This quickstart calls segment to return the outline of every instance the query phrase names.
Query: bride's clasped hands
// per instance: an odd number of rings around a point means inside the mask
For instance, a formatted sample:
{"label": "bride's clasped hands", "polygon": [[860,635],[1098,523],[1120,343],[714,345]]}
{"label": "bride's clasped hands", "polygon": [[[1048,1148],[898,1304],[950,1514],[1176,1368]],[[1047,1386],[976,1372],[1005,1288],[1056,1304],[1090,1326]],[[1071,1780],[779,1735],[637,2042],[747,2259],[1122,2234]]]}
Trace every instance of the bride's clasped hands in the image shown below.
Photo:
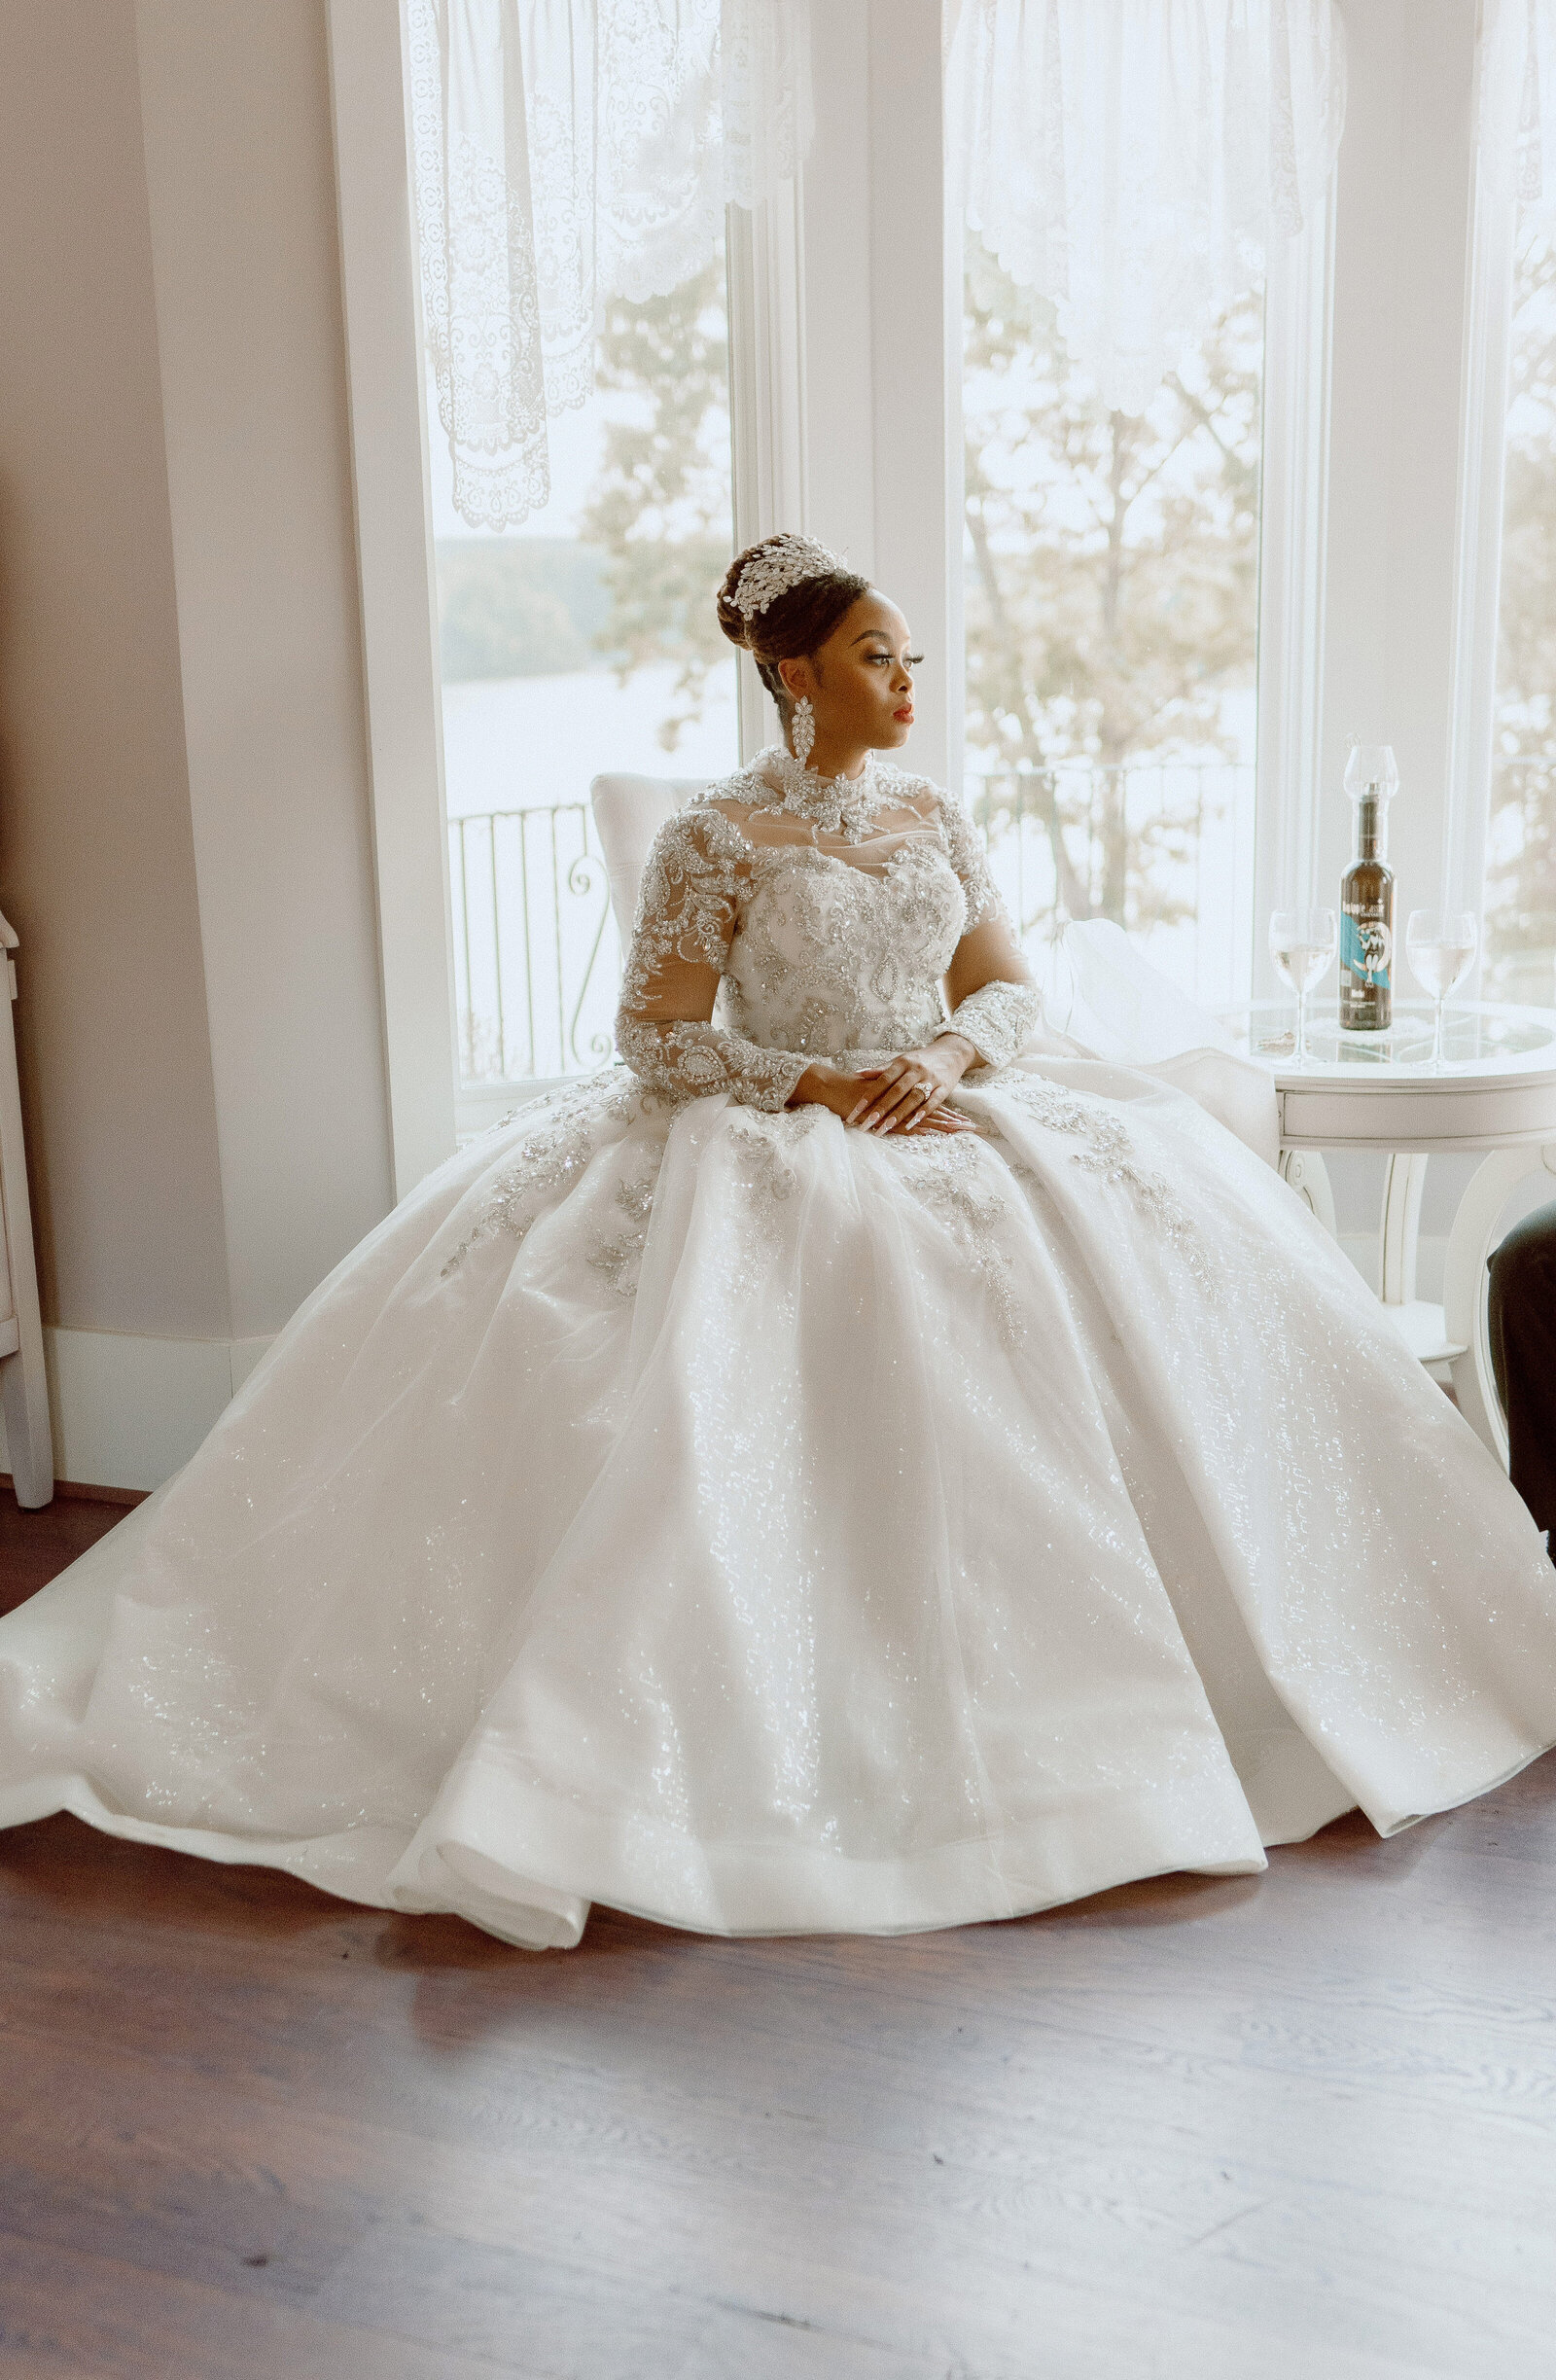
{"label": "bride's clasped hands", "polygon": [[902,1053],[888,1066],[862,1069],[856,1073],[829,1065],[813,1065],[799,1081],[790,1104],[795,1107],[819,1104],[839,1116],[847,1127],[883,1133],[924,1129],[943,1133],[976,1131],[974,1119],[944,1104],[977,1054],[962,1036],[951,1035]]}

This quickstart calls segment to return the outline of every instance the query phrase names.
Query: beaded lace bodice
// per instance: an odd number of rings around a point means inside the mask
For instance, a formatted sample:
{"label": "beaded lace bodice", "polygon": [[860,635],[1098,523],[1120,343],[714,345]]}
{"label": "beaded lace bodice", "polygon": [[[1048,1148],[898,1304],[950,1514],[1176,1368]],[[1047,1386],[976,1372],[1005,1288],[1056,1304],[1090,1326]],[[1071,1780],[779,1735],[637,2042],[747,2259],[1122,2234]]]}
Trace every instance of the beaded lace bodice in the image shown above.
{"label": "beaded lace bodice", "polygon": [[[948,1026],[942,981],[963,935],[1002,911],[979,838],[962,807],[928,782],[871,761],[863,780],[827,782],[777,752],[723,782],[661,829],[647,863],[618,1020],[618,1047],[635,1072],[657,1089],[684,1098],[725,1090],[759,1108],[781,1109],[816,1058],[865,1065],[922,1044]],[[996,981],[958,1004],[953,1020],[989,1066],[1014,1057],[1037,1021],[1040,997],[1031,985]]]}

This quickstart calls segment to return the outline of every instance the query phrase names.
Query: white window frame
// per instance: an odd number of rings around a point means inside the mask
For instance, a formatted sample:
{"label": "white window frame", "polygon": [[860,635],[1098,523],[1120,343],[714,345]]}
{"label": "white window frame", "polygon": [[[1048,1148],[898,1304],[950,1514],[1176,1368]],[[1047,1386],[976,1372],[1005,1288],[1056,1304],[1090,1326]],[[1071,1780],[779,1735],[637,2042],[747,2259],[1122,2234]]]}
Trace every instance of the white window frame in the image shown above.
{"label": "white window frame", "polygon": [[457,1049],[431,500],[419,289],[411,200],[404,39],[399,0],[328,0],[329,41],[378,929],[395,1192],[401,1199],[456,1148]]}

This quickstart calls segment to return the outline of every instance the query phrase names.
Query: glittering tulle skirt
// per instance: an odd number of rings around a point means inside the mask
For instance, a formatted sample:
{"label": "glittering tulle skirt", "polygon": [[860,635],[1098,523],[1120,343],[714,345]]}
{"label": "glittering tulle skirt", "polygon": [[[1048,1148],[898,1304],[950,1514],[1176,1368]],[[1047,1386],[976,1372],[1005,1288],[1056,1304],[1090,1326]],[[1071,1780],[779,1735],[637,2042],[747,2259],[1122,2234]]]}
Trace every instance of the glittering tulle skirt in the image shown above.
{"label": "glittering tulle skirt", "polygon": [[528,1110],[440,1170],[342,1264],[288,1328],[186,1471],[0,1628],[0,1824],[68,1808],[98,1827],[213,1858],[278,1865],[350,1899],[407,1909],[447,1909],[534,1946],[576,1942],[593,1900],[709,1932],[901,1931],[1006,1916],[1169,1867],[1241,1871],[1357,1802],[1383,1830],[1488,1789],[1556,1739],[1556,1572],[1497,1465],[1394,1336],[1339,1252],[1271,1171],[1178,1090],[1103,1064],[1044,1057],[963,1092],[980,1135],[866,1137],[816,1109],[774,1117],[717,1098],[670,1110],[619,1069]]}

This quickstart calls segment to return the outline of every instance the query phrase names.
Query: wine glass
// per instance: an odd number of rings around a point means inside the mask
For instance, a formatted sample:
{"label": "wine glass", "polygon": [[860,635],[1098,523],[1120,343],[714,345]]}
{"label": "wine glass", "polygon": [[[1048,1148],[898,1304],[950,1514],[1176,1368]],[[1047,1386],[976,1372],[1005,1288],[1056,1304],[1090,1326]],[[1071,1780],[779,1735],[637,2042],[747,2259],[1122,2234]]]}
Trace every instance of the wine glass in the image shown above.
{"label": "wine glass", "polygon": [[1353,739],[1349,753],[1343,780],[1348,795],[1356,800],[1368,793],[1377,795],[1385,804],[1398,789],[1398,773],[1393,746],[1362,743]]}
{"label": "wine glass", "polygon": [[1418,983],[1435,1002],[1434,1035],[1431,1065],[1433,1072],[1441,1071],[1444,1005],[1447,997],[1473,965],[1478,940],[1476,919],[1472,913],[1418,910],[1409,913],[1406,931],[1406,953],[1409,966]]}
{"label": "wine glass", "polygon": [[1298,1016],[1294,1062],[1298,1067],[1307,1064],[1306,1005],[1309,992],[1323,979],[1334,958],[1337,939],[1335,912],[1329,908],[1278,910],[1272,913],[1269,930],[1269,948],[1279,975],[1297,995]]}

